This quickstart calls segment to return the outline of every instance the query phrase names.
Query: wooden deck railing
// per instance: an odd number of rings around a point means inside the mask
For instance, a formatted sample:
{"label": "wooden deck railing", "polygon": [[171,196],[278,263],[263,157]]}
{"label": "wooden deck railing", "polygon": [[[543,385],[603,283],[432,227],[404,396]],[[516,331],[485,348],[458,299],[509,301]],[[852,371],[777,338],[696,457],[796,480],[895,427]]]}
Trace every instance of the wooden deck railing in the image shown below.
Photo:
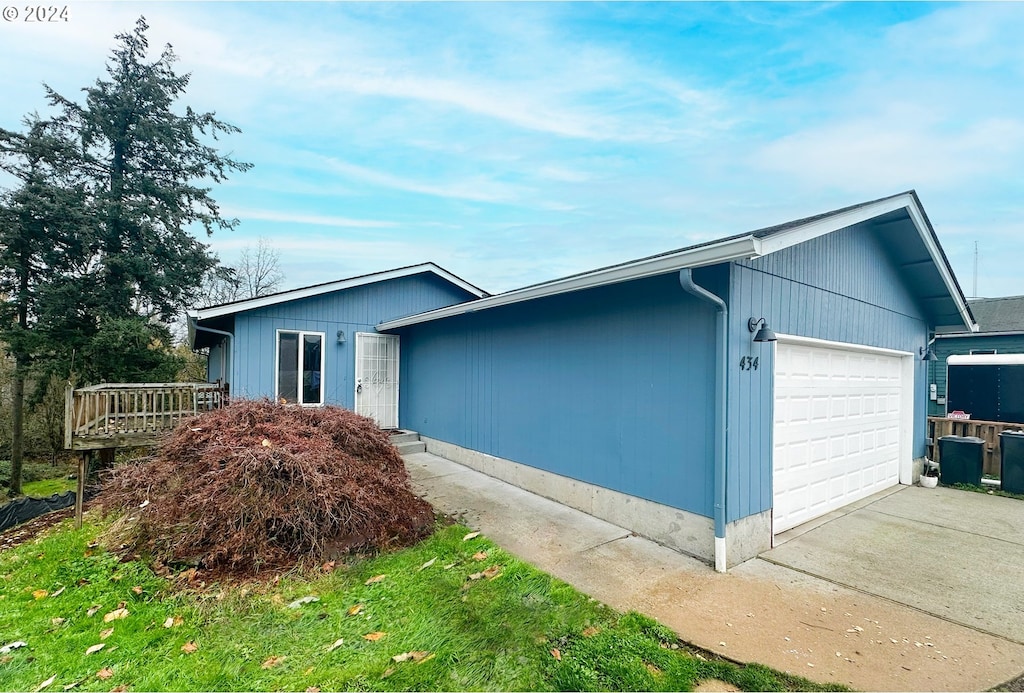
{"label": "wooden deck railing", "polygon": [[227,403],[226,388],[218,383],[122,383],[118,384],[105,384],[75,389],[67,387],[65,407],[65,449],[81,451],[153,444],[162,434],[171,430],[184,420],[201,412],[217,409]]}
{"label": "wooden deck railing", "polygon": [[983,465],[983,473],[1000,477],[1001,455],[999,434],[1006,430],[1024,430],[1024,424],[973,420],[951,419],[940,417],[928,417],[928,436],[931,440],[928,458],[941,463],[938,439],[947,435],[970,436],[981,438],[984,442]]}

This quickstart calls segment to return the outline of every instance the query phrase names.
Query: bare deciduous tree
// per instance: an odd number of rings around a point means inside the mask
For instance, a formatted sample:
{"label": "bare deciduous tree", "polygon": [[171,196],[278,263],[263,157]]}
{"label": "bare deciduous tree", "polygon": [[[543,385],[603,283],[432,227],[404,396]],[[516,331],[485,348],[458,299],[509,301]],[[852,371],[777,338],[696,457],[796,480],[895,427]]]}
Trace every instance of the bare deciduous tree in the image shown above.
{"label": "bare deciduous tree", "polygon": [[255,247],[247,245],[241,252],[235,274],[235,278],[242,294],[241,298],[253,298],[268,295],[278,290],[283,283],[285,277],[280,268],[280,254],[266,239],[260,236]]}

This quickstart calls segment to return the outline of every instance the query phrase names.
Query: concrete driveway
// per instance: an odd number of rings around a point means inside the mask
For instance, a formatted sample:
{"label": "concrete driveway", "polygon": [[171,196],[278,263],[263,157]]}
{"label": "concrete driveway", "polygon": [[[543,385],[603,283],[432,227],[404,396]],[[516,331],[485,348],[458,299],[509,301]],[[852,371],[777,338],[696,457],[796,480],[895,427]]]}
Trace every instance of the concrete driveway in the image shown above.
{"label": "concrete driveway", "polygon": [[777,536],[778,546],[761,558],[825,580],[913,607],[946,620],[1024,644],[1024,501],[942,488],[898,487],[870,498],[854,507]]}
{"label": "concrete driveway", "polygon": [[[663,622],[687,642],[735,660],[760,663],[817,681],[839,683],[861,690],[986,690],[1024,673],[1020,610],[1024,604],[1021,536],[1024,502],[942,489],[902,488],[864,500],[851,512],[840,512],[782,536],[786,543],[721,575],[706,564],[636,536],[629,531],[426,452],[405,456],[415,489],[438,509],[481,531],[505,549],[616,609],[639,611]],[[1013,540],[1001,538],[1004,529]]]}

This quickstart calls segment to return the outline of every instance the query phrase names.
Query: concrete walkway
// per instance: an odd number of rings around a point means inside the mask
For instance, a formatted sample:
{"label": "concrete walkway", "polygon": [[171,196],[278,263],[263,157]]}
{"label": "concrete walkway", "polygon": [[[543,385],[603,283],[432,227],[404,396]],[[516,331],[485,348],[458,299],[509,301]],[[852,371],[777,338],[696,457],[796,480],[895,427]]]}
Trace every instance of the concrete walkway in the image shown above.
{"label": "concrete walkway", "polygon": [[[617,609],[634,610],[652,616],[677,632],[684,641],[737,660],[760,663],[817,681],[841,683],[860,690],[984,690],[998,685],[1024,672],[1024,645],[999,635],[978,630],[865,591],[759,558],[720,575],[704,563],[632,535],[629,531],[522,490],[429,453],[417,453],[404,457],[416,488],[438,510],[458,517],[466,524],[481,531],[510,552]],[[883,570],[899,569],[900,562]]]}

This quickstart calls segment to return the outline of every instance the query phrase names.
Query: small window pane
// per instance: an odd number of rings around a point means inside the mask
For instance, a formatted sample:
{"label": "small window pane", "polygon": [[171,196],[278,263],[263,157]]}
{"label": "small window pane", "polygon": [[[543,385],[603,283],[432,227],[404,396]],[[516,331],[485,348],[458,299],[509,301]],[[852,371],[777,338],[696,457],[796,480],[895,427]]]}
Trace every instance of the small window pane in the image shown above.
{"label": "small window pane", "polygon": [[307,404],[321,404],[321,343],[322,339],[320,335],[308,335],[303,335],[303,382],[302,403]]}
{"label": "small window pane", "polygon": [[279,354],[278,367],[278,397],[289,403],[296,403],[298,399],[298,333],[280,333],[278,347]]}

